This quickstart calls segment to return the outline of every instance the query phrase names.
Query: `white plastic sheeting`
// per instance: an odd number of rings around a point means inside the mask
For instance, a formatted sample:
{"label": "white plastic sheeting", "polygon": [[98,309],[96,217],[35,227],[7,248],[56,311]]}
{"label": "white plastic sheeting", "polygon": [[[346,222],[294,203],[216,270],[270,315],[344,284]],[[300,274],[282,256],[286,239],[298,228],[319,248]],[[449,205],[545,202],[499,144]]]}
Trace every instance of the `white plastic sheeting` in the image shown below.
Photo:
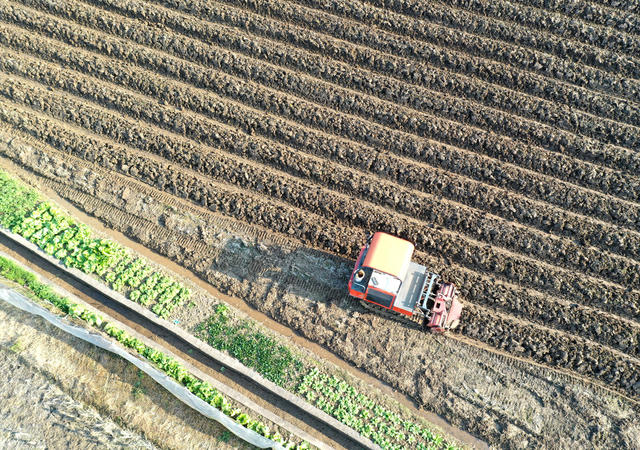
{"label": "white plastic sheeting", "polygon": [[41,317],[58,328],[76,337],[120,356],[133,364],[170,392],[181,401],[202,414],[216,421],[243,440],[259,448],[266,448],[283,449],[282,445],[264,437],[255,432],[244,427],[217,409],[196,396],[158,369],[147,362],[135,357],[118,345],[98,334],[89,332],[87,329],[67,323],[59,317],[5,286],[0,283],[0,299],[22,310]]}

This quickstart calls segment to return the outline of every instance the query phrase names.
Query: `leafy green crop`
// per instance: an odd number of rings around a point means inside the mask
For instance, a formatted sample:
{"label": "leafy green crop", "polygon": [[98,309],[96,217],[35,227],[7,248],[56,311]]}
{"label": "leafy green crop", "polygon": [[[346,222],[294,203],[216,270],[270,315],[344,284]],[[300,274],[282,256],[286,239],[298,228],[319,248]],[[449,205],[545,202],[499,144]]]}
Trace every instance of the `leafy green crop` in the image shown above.
{"label": "leafy green crop", "polygon": [[408,447],[417,449],[454,448],[445,443],[443,438],[429,430],[409,421],[404,420],[395,413],[377,404],[374,400],[359,392],[352,386],[345,381],[335,376],[330,376],[321,372],[317,368],[313,368],[303,377],[296,390],[311,403],[371,440],[385,449],[402,449]]}
{"label": "leafy green crop", "polygon": [[205,340],[216,349],[226,351],[245,365],[253,368],[266,378],[281,386],[294,382],[298,378],[294,375],[302,368],[302,363],[294,357],[287,347],[279,344],[272,338],[254,329],[248,321],[242,321],[238,324],[231,324],[226,305],[218,304],[215,310],[215,314],[196,328],[196,334]]}
{"label": "leafy green crop", "polygon": [[18,221],[19,221],[39,203],[39,199],[36,192],[14,181],[6,172],[0,171],[0,225],[6,228],[11,228]]}
{"label": "leafy green crop", "polygon": [[131,257],[124,247],[111,240],[94,237],[89,227],[74,220],[49,203],[40,199],[36,192],[11,178],[4,172],[0,170],[0,224],[35,244],[45,252],[63,262],[66,266],[78,269],[88,274],[95,274],[110,285],[114,290],[122,292],[129,290],[129,298],[146,306],[156,302],[151,308],[159,317],[167,318],[175,307],[183,304],[190,297],[190,291],[181,284],[158,272],[144,259]]}

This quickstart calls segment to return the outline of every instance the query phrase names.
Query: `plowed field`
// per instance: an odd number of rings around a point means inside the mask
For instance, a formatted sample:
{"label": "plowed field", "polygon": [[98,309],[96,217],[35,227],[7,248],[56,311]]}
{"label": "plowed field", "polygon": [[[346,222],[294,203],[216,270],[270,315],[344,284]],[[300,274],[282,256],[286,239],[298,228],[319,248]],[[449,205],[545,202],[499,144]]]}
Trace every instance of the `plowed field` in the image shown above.
{"label": "plowed field", "polygon": [[[466,305],[460,330],[451,337],[564,372],[612,390],[633,402],[640,400],[640,17],[634,3],[603,0],[550,1],[396,0],[223,0],[8,0],[0,3],[0,121],[3,131],[67,155],[69,161],[87,162],[122,181],[125,177],[150,186],[153,191],[181,198],[175,208],[201,207],[297,240],[331,255],[354,260],[369,230],[385,230],[416,243],[416,259],[458,284]],[[458,424],[489,442],[514,443],[474,424]],[[428,408],[418,395],[405,388],[404,393]],[[346,357],[319,336],[317,340]],[[20,154],[4,154],[20,162]]]}

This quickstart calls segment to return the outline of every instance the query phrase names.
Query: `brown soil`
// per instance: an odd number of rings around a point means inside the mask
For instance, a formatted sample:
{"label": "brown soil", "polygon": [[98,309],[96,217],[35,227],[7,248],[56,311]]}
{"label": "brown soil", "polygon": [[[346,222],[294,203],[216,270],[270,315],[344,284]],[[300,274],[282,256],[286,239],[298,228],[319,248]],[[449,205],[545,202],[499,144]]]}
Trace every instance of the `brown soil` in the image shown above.
{"label": "brown soil", "polygon": [[[640,47],[633,13],[608,3],[586,14],[578,1],[566,11],[556,2],[528,1],[480,3],[446,0],[436,7],[415,1],[251,1],[104,0],[18,0],[0,5],[0,118],[8,144],[2,154],[43,177],[56,192],[107,224],[195,273],[223,293],[234,297],[394,388],[417,404],[493,444],[511,446],[573,442],[619,446],[634,442],[627,415],[640,397],[640,94]],[[344,281],[366,233],[380,228],[416,242],[416,258],[458,284],[467,302],[460,333],[444,340],[367,314],[344,295]],[[208,313],[181,312],[178,318],[187,329]],[[618,399],[624,407],[610,406],[609,398]],[[38,151],[17,144],[31,141]]]}
{"label": "brown soil", "polygon": [[[302,246],[289,239],[271,234],[268,238],[262,231],[191,207],[185,215],[175,209],[168,196],[153,196],[154,192],[134,183],[103,178],[103,173],[55,157],[55,152],[50,151],[47,156],[29,146],[20,146],[21,162],[30,167],[46,164],[48,174],[62,172],[67,185],[49,181],[59,177],[46,177],[49,186],[108,225],[191,269],[220,289],[242,299],[312,341],[322,344],[336,354],[388,384],[399,394],[404,394],[413,402],[486,439],[518,447],[524,444],[585,441],[585,435],[593,424],[593,418],[583,416],[586,411],[599,410],[598,427],[614,427],[626,430],[623,434],[606,434],[614,442],[632,442],[635,430],[629,421],[637,407],[613,393],[580,379],[481,350],[468,342],[428,335],[366,313],[345,297],[336,280],[349,273],[349,262]],[[188,328],[207,316],[206,309],[186,307],[174,317]],[[428,355],[444,355],[438,366]],[[78,179],[80,192],[67,187]],[[303,272],[293,260],[313,269]],[[122,195],[122,183],[126,184],[126,195]],[[156,255],[146,254],[162,263]],[[197,242],[207,242],[207,249]],[[199,239],[190,239],[196,232]],[[413,350],[408,354],[405,346]]]}

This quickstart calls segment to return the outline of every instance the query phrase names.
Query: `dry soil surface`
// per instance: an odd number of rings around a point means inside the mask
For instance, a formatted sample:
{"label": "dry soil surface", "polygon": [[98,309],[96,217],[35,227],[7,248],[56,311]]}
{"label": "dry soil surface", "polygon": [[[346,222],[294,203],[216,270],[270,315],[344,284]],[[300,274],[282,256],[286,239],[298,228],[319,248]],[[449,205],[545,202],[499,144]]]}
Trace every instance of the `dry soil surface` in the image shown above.
{"label": "dry soil surface", "polygon": [[[517,445],[571,436],[552,424],[562,415],[549,414],[549,422],[530,419],[517,395],[512,404],[473,397],[459,381],[444,391],[436,380],[461,348],[483,347],[535,372],[540,365],[567,374],[568,378],[615,391],[630,404],[640,399],[640,20],[636,2],[578,0],[571,2],[524,0],[422,2],[417,0],[13,0],[0,3],[0,119],[6,143],[13,138],[32,143],[42,153],[29,155],[18,145],[8,146],[3,155],[48,178],[56,190],[106,222],[193,270],[205,279],[397,389],[416,402],[491,443]],[[456,340],[440,342],[370,317],[344,297],[345,277],[367,234],[378,229],[397,234],[416,243],[416,259],[458,284],[467,304]],[[629,444],[629,426],[623,415],[600,420],[576,407],[573,397],[561,391],[555,400],[576,413],[583,443]],[[223,214],[236,220],[228,231],[239,238],[216,237],[205,225],[195,222],[191,228],[132,194],[130,184],[144,186],[177,211]],[[279,236],[274,248],[244,246],[246,229],[261,228],[249,238],[264,241]],[[493,362],[485,363],[490,381],[476,388],[480,392],[491,386]],[[543,396],[542,411],[552,401]],[[63,161],[54,168],[47,158]]]}
{"label": "dry soil surface", "polygon": [[[174,261],[188,268],[229,297],[243,300],[251,307],[243,309],[262,321],[265,315],[294,331],[293,341],[314,350],[307,342],[320,344],[339,357],[338,364],[347,369],[355,366],[386,384],[388,395],[437,414],[451,424],[492,443],[515,448],[580,444],[587,447],[603,442],[608,446],[634,447],[640,433],[634,418],[638,413],[637,402],[575,373],[550,369],[526,359],[517,359],[458,335],[438,337],[368,313],[346,296],[341,282],[351,271],[351,261],[309,248],[294,240],[211,213],[201,208],[188,208],[181,213],[179,200],[137,184],[114,178],[97,168],[73,162],[51,150],[45,152],[15,140],[11,145],[21,163],[44,176],[40,189],[52,196],[55,191],[106,224],[108,228],[118,230],[158,253],[146,253],[148,257],[189,277]],[[200,300],[196,307],[178,308],[174,318],[189,330],[212,313],[210,301]],[[87,223],[98,222],[66,203],[68,210]],[[130,246],[137,245],[114,231],[111,236]],[[15,165],[5,164],[14,173],[27,174]],[[282,326],[273,328],[282,334]],[[26,179],[35,182],[35,178],[27,175]]]}

